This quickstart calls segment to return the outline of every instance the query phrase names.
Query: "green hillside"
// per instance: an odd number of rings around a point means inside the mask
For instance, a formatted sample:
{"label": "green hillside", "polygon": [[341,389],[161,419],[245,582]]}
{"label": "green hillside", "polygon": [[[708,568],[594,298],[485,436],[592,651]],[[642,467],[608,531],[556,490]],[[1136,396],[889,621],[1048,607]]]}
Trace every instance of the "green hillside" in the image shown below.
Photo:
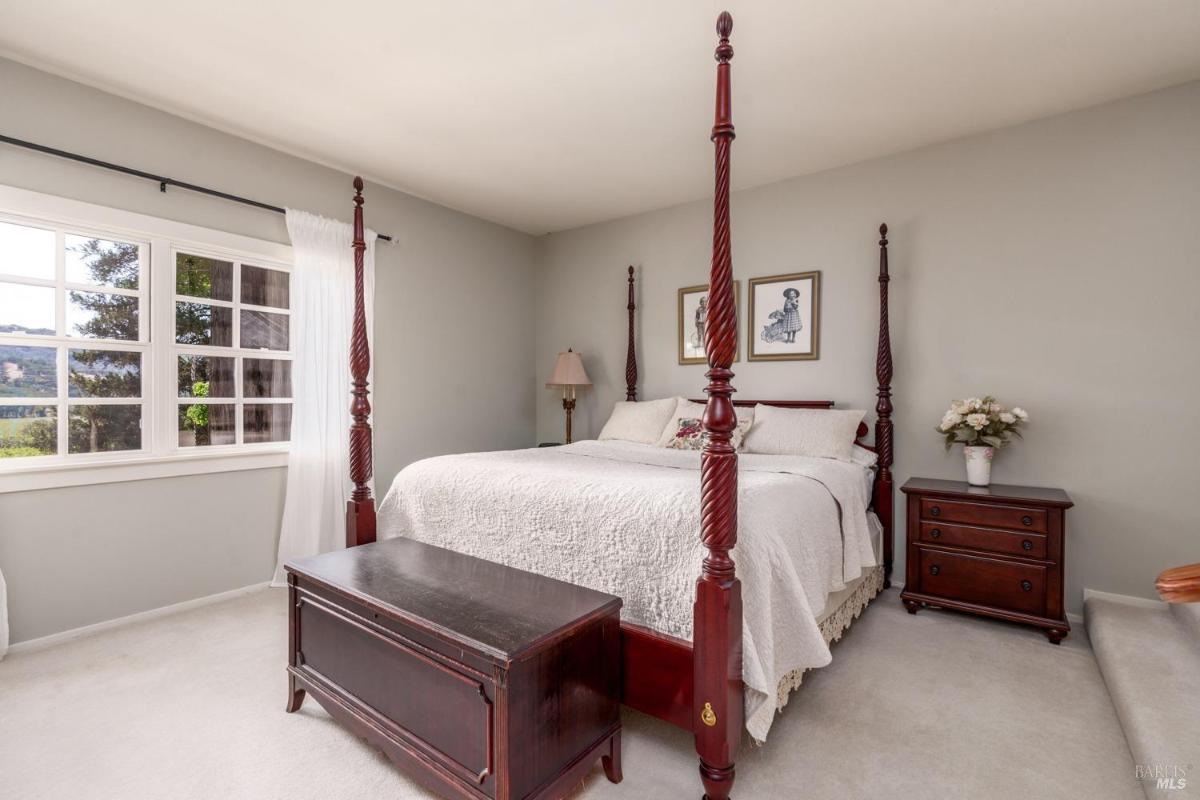
{"label": "green hillside", "polygon": [[54,347],[0,345],[0,397],[54,397],[56,393],[56,351]]}

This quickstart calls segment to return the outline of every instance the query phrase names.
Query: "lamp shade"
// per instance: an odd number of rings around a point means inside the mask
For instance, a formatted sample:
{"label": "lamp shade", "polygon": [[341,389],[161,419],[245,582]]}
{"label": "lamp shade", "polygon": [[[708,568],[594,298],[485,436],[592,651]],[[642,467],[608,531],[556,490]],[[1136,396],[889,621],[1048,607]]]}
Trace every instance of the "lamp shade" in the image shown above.
{"label": "lamp shade", "polygon": [[568,351],[559,353],[552,375],[546,384],[547,388],[563,386],[590,386],[591,382],[584,367],[580,354],[569,349]]}

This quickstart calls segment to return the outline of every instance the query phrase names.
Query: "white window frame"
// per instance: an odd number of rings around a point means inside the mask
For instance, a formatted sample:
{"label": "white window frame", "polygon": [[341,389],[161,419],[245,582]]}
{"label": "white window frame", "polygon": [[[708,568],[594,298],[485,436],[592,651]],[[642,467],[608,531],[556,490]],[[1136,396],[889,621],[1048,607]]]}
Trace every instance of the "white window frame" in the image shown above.
{"label": "white window frame", "polygon": [[[8,186],[0,185],[0,219],[41,227],[54,226],[81,233],[136,242],[149,247],[149,264],[144,261],[138,289],[118,293],[139,295],[140,343],[66,337],[67,345],[91,350],[96,345],[113,349],[142,350],[142,450],[0,459],[0,493],[205,473],[287,466],[288,442],[241,444],[241,410],[237,416],[237,444],[197,447],[178,447],[177,352],[199,352],[224,357],[275,357],[291,355],[285,351],[175,345],[175,251],[233,261],[236,266],[234,297],[240,300],[240,263],[291,272],[292,248],[287,245]],[[54,282],[30,277],[11,280],[28,285],[57,286],[60,292],[73,288],[94,291],[98,288],[66,284],[62,240],[56,237],[59,246]],[[27,346],[60,346],[65,337],[25,335],[18,337]],[[56,312],[56,332],[65,334],[65,305],[59,302]],[[60,454],[65,450],[66,415],[59,415]],[[61,398],[32,398],[28,405],[61,403]],[[64,365],[60,363],[59,395],[67,394]],[[234,345],[240,344],[240,319],[234,312]],[[290,314],[281,309],[245,305],[245,309]],[[241,396],[242,374],[239,364],[235,378]],[[251,398],[251,404],[280,401],[266,398]],[[99,403],[121,403],[123,399],[101,399]],[[77,398],[84,404],[92,404],[93,398]],[[293,329],[289,341],[296,341]]]}

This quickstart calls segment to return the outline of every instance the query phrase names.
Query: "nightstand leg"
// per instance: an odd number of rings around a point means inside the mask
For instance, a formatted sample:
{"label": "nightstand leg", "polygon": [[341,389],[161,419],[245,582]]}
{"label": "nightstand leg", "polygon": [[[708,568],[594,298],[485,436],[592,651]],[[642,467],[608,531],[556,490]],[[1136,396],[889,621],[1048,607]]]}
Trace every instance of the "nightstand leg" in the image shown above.
{"label": "nightstand leg", "polygon": [[1067,631],[1059,629],[1052,629],[1045,629],[1044,632],[1050,642],[1055,645],[1060,645],[1062,640],[1067,636]]}
{"label": "nightstand leg", "polygon": [[921,607],[921,603],[904,598],[903,603],[908,612],[915,615]]}

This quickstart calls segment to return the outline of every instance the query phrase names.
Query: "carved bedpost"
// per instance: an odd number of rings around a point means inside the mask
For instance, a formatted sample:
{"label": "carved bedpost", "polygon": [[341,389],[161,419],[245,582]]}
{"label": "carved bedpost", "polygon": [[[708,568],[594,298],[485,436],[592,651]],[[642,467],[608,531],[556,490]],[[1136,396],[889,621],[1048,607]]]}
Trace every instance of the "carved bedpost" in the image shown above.
{"label": "carved bedpost", "polygon": [[718,17],[717,78],[715,121],[711,136],[715,146],[714,232],[705,345],[709,365],[706,408],[703,419],[706,441],[701,458],[701,537],[707,552],[697,584],[693,638],[694,690],[693,727],[702,780],[708,800],[727,800],[734,782],[734,768],[743,722],[741,589],[730,552],[737,542],[737,456],[730,439],[737,421],[732,400],[731,369],[737,346],[737,319],[733,286],[729,220],[730,147],[735,134],[731,116],[730,75],[732,16],[726,11]]}
{"label": "carved bedpost", "polygon": [[885,567],[885,587],[890,585],[894,546],[893,480],[891,468],[894,462],[891,387],[893,369],[889,327],[888,308],[889,301],[888,290],[889,281],[887,224],[880,224],[880,263],[879,272],[880,302],[879,335],[877,350],[876,373],[878,384],[877,416],[875,430],[875,442],[878,455],[879,474],[875,490],[874,508],[883,526],[883,552]]}
{"label": "carved bedpost", "polygon": [[350,364],[352,379],[352,390],[350,440],[350,475],[354,488],[347,504],[346,521],[346,541],[348,547],[374,542],[376,538],[376,514],[374,502],[368,483],[372,475],[372,434],[369,418],[371,407],[369,402],[367,377],[370,367],[370,354],[367,334],[364,289],[364,261],[366,246],[364,239],[362,181],[361,177],[356,177],[353,183],[355,190],[354,228],[355,286],[353,323],[350,352]]}
{"label": "carved bedpost", "polygon": [[637,366],[635,340],[635,313],[636,309],[634,281],[634,268],[631,264],[628,268],[628,343],[626,369],[627,392],[626,401],[637,401],[637,391],[636,387],[638,374]]}

